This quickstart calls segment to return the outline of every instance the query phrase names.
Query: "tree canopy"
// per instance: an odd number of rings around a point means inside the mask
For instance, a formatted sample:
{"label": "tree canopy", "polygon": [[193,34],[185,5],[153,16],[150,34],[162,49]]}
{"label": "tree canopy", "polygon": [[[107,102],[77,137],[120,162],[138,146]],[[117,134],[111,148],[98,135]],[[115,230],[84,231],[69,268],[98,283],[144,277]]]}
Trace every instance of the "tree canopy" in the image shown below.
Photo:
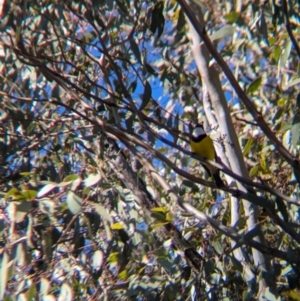
{"label": "tree canopy", "polygon": [[[299,72],[300,45],[299,5],[297,1],[154,1],[105,0],[83,1],[4,1],[0,5],[0,96],[1,104],[0,127],[0,192],[1,196],[0,241],[0,300],[300,300],[300,284],[299,181],[300,177],[299,148],[300,115]],[[206,160],[190,152],[189,144],[192,126],[201,121],[214,142],[219,161],[207,163],[220,169],[225,186],[218,188],[200,164]]]}

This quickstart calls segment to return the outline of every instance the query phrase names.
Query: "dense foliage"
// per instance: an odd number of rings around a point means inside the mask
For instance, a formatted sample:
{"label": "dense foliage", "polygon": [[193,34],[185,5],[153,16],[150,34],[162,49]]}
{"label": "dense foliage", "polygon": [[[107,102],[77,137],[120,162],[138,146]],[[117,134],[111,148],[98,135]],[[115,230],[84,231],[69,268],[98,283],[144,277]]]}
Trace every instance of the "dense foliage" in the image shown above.
{"label": "dense foliage", "polygon": [[[300,171],[298,159],[299,155],[300,104],[299,91],[299,3],[293,0],[288,3],[272,1],[196,1],[193,5],[202,11],[206,30],[197,33],[206,35],[214,43],[207,46],[210,53],[209,66],[218,72],[230,114],[250,178],[239,178],[246,190],[236,185],[234,168],[224,169],[222,176],[229,186],[218,190],[199,163],[200,158],[190,153],[189,145],[190,125],[203,120],[226,166],[226,147],[236,148],[218,125],[219,112],[207,94],[190,46],[192,34],[184,1],[97,0],[93,1],[6,1],[0,4],[0,94],[1,106],[0,129],[0,189],[1,195],[0,244],[0,300],[255,300],[264,297],[270,300],[300,300],[298,289],[300,285],[299,255],[300,251],[298,184]],[[247,225],[248,209],[242,201],[247,199],[256,209],[256,226],[250,230]],[[254,249],[266,256],[266,268],[258,267],[252,253]],[[237,82],[229,82],[220,58],[225,60]],[[242,263],[233,252],[238,249],[245,255]],[[243,93],[255,110],[245,103],[239,93]],[[233,208],[232,197],[241,205]],[[238,222],[231,222],[234,214]]]}

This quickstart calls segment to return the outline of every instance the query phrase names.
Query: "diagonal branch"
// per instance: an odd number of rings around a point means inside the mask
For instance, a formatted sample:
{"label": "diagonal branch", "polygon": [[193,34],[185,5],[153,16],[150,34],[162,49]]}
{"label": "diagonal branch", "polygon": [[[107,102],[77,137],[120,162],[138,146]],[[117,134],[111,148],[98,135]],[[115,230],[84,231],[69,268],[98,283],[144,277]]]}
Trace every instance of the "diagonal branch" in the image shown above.
{"label": "diagonal branch", "polygon": [[286,24],[286,28],[293,45],[296,51],[299,58],[300,60],[300,48],[293,34],[289,18],[287,2],[286,0],[283,0],[282,7],[283,5],[283,11],[285,18]]}

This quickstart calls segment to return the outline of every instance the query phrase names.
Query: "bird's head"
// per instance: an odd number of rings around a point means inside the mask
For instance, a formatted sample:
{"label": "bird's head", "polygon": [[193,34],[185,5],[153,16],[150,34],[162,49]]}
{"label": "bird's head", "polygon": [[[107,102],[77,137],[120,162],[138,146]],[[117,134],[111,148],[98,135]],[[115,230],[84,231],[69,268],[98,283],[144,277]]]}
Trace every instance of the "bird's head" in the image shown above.
{"label": "bird's head", "polygon": [[196,124],[196,126],[195,126],[193,131],[192,136],[196,138],[203,135],[206,135],[205,130],[204,132],[203,124]]}

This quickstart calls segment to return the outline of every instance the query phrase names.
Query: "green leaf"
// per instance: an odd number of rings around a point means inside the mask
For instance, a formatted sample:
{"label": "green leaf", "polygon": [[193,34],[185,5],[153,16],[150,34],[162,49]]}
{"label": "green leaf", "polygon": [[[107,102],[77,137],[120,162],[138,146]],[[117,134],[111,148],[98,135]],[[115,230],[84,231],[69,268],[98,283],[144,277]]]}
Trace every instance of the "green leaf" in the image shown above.
{"label": "green leaf", "polygon": [[275,45],[273,49],[273,52],[271,53],[271,57],[273,57],[276,62],[279,60],[281,52],[281,48],[279,46]]}
{"label": "green leaf", "polygon": [[242,294],[242,301],[250,301],[252,297],[252,292],[249,290],[244,290]]}
{"label": "green leaf", "polygon": [[151,229],[154,230],[162,227],[170,223],[166,221],[167,222],[158,222],[151,225]]}
{"label": "green leaf", "polygon": [[220,27],[222,28],[218,30],[213,33],[210,36],[211,41],[215,41],[220,40],[226,37],[231,36],[233,35],[235,30],[233,26],[229,25],[224,25],[226,26]]}
{"label": "green leaf", "polygon": [[299,140],[300,128],[300,123],[295,123],[297,124],[293,124],[291,128],[291,145],[296,149],[298,145]]}
{"label": "green leaf", "polygon": [[152,66],[147,63],[145,63],[145,65],[147,72],[153,75],[157,75],[156,71],[152,68]]}
{"label": "green leaf", "polygon": [[300,82],[300,78],[298,77],[296,77],[296,78],[290,81],[289,82],[286,86],[285,89],[286,87],[286,89],[294,86],[299,84]]}
{"label": "green leaf", "polygon": [[247,156],[251,149],[253,143],[253,139],[254,138],[250,137],[247,142],[244,148],[243,153],[244,156]]}
{"label": "green leaf", "polygon": [[168,208],[164,207],[154,207],[156,208],[152,208],[151,211],[154,212],[166,213],[170,210]]}
{"label": "green leaf", "polygon": [[27,294],[27,299],[25,300],[33,300],[35,299],[36,289],[36,285],[34,282],[30,287]]}
{"label": "green leaf", "polygon": [[262,78],[261,76],[257,78],[251,82],[246,91],[247,94],[251,94],[258,90],[260,87],[262,82]]}
{"label": "green leaf", "polygon": [[69,191],[67,195],[66,203],[67,203],[68,208],[73,215],[74,215],[78,214],[81,210],[82,206],[82,199],[78,196],[72,191]]}
{"label": "green leaf", "polygon": [[291,142],[293,147],[296,149],[299,141],[300,122],[300,93],[298,93],[297,97],[295,110],[294,117],[292,122],[291,133],[292,137]]}
{"label": "green leaf", "polygon": [[245,229],[247,220],[248,220],[248,216],[241,216],[235,224],[234,223],[234,228],[238,229],[236,230],[241,230]]}
{"label": "green leaf", "polygon": [[211,245],[214,249],[219,255],[223,254],[223,247],[219,240],[213,240],[212,242],[211,240]]}
{"label": "green leaf", "polygon": [[138,46],[136,42],[135,43],[134,39],[130,39],[130,46],[133,53],[140,64],[142,64],[140,51]]}
{"label": "green leaf", "polygon": [[286,42],[283,48],[284,49],[282,54],[280,58],[279,64],[280,68],[284,67],[290,55],[292,47],[292,43],[290,39],[288,38],[286,41]]}
{"label": "green leaf", "polygon": [[21,194],[24,198],[25,199],[29,201],[35,199],[37,194],[38,193],[34,190],[24,190],[20,192]]}
{"label": "green leaf", "polygon": [[147,80],[146,80],[144,84],[145,85],[144,92],[142,96],[142,103],[139,109],[141,111],[146,107],[150,100],[152,96],[152,90],[151,86]]}
{"label": "green leaf", "polygon": [[165,3],[161,1],[157,3],[154,8],[151,15],[151,20],[150,29],[154,35],[157,31],[157,38],[159,38],[162,34],[164,29],[165,19],[163,13],[163,3]]}
{"label": "green leaf", "polygon": [[256,165],[250,169],[249,175],[250,177],[254,177],[259,171],[260,169],[260,165]]}
{"label": "green leaf", "polygon": [[238,19],[240,15],[238,12],[234,11],[233,11],[225,15],[224,14],[224,18],[230,23],[234,23],[237,22]]}
{"label": "green leaf", "polygon": [[19,174],[23,176],[26,176],[33,175],[33,173],[29,172],[20,172]]}
{"label": "green leaf", "polygon": [[85,187],[89,187],[94,186],[94,185],[99,183],[101,181],[102,177],[100,174],[90,174],[84,181],[84,185]]}
{"label": "green leaf", "polygon": [[126,269],[124,270],[123,271],[119,273],[119,278],[124,281],[127,280],[128,277],[128,273]]}
{"label": "green leaf", "polygon": [[166,217],[166,215],[159,212],[152,212],[151,215],[153,218],[161,222],[167,222]]}
{"label": "green leaf", "polygon": [[16,195],[16,193],[19,193],[18,189],[14,187],[10,189],[6,194],[4,198],[7,200],[7,199]]}
{"label": "green leaf", "polygon": [[266,156],[265,154],[261,154],[260,165],[263,171],[266,172],[269,170],[267,164],[266,160]]}
{"label": "green leaf", "polygon": [[168,271],[171,272],[172,269],[174,265],[173,262],[172,263],[168,257],[157,257],[157,259],[156,259],[158,263]]}
{"label": "green leaf", "polygon": [[107,262],[114,263],[118,262],[118,260],[119,252],[113,252],[111,253],[110,253],[107,260],[109,261]]}
{"label": "green leaf", "polygon": [[73,174],[69,175],[63,179],[63,182],[71,182],[77,180],[79,178],[77,174]]}
{"label": "green leaf", "polygon": [[137,80],[135,80],[131,82],[128,88],[128,91],[130,94],[135,92],[137,85]]}

